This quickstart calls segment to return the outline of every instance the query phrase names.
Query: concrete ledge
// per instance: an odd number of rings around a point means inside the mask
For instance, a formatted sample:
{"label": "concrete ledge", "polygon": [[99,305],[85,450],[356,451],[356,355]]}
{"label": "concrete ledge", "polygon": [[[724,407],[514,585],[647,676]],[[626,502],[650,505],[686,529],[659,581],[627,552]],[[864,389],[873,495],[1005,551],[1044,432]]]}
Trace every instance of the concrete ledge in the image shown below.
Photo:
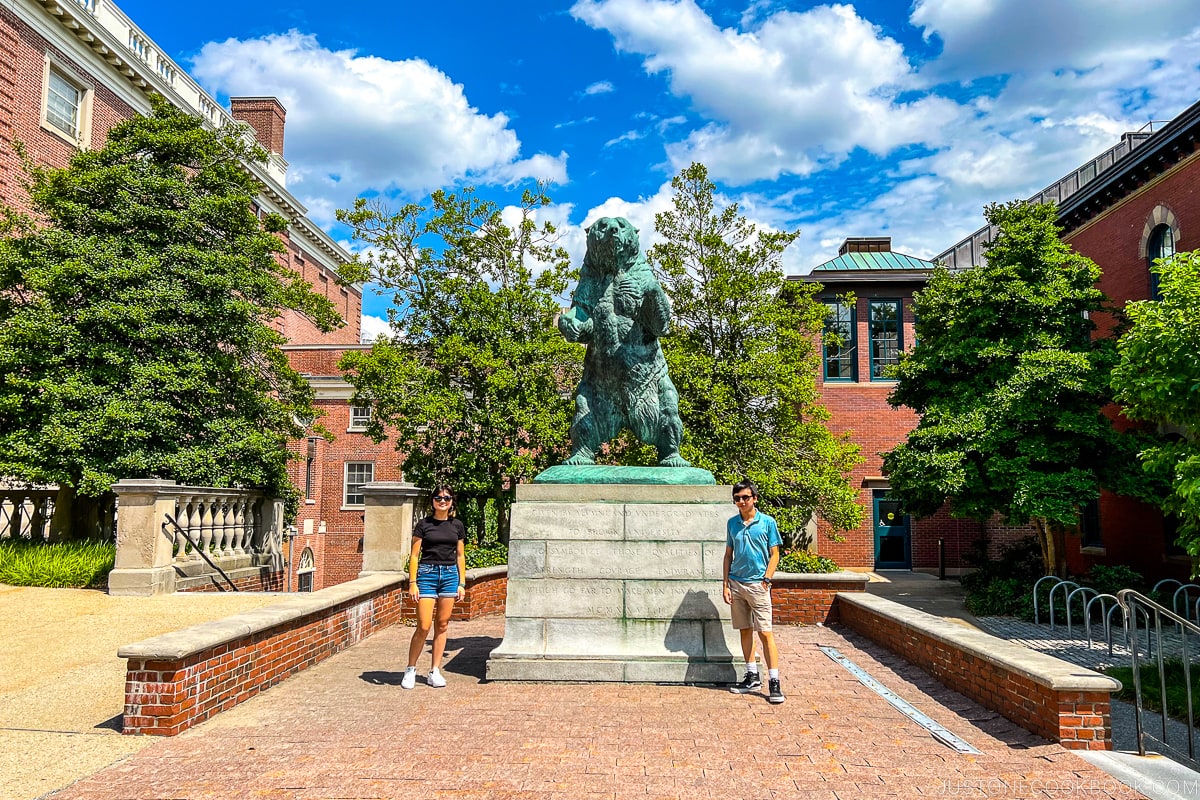
{"label": "concrete ledge", "polygon": [[860,585],[865,588],[870,580],[870,576],[864,573],[859,573],[846,570],[830,573],[789,573],[777,571],[773,577],[773,583],[794,583],[801,584],[810,583],[814,584],[833,583],[847,584],[847,589],[852,590],[854,585]]}
{"label": "concrete ledge", "polygon": [[1021,675],[1033,681],[1056,691],[1103,692],[1120,692],[1122,684],[1115,679],[972,628],[968,628],[941,618],[868,593],[839,595],[838,602],[864,607],[889,618],[902,628],[918,632],[1012,673]]}
{"label": "concrete ledge", "polygon": [[919,667],[947,687],[1000,714],[1024,728],[1071,750],[1112,750],[1111,694],[1122,687],[1117,680],[976,630],[961,627],[953,622],[866,593],[838,593],[836,599],[839,621]]}
{"label": "concrete ledge", "polygon": [[197,653],[301,619],[378,591],[407,581],[407,577],[396,573],[379,573],[330,587],[311,593],[297,593],[279,603],[165,634],[121,647],[117,652],[118,658],[148,660],[180,660]]}

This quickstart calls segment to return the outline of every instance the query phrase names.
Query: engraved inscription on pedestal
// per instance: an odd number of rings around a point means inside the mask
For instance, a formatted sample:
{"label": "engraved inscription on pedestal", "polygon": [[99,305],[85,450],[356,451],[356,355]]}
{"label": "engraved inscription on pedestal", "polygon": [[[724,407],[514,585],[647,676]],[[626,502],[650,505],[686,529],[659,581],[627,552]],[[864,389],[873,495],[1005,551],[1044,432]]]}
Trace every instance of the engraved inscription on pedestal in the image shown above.
{"label": "engraved inscription on pedestal", "polygon": [[622,539],[624,534],[624,520],[623,507],[618,504],[587,504],[549,502],[545,503],[515,503],[512,508],[510,539],[578,540],[601,541]]}
{"label": "engraved inscription on pedestal", "polygon": [[687,619],[696,620],[729,619],[730,614],[729,607],[723,601],[719,582],[715,587],[711,581],[687,581],[648,580],[644,581],[628,581],[625,585],[625,613],[628,618],[647,619]]}
{"label": "engraved inscription on pedestal", "polygon": [[656,578],[695,579],[703,577],[704,569],[702,545],[698,542],[620,542],[549,541],[546,545],[546,572],[550,575],[577,578]]}
{"label": "engraved inscription on pedestal", "polygon": [[517,578],[508,580],[508,614],[517,617],[596,618],[611,619],[620,618],[624,611],[624,584],[619,581],[599,581],[560,579],[534,580]]}
{"label": "engraved inscription on pedestal", "polygon": [[625,539],[632,541],[670,541],[675,540],[702,541],[716,539],[723,541],[725,536],[725,518],[713,514],[712,505],[655,504],[646,503],[642,504],[630,504],[625,506]]}

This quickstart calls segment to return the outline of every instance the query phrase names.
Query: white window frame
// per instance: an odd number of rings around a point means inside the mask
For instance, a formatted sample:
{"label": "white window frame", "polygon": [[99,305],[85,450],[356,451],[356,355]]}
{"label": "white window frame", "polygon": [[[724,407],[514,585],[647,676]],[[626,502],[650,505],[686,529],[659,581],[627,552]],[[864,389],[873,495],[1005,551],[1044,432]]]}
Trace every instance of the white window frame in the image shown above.
{"label": "white window frame", "polygon": [[[360,431],[365,431],[371,420],[373,415],[372,407],[351,405],[349,415],[348,432]],[[365,419],[361,412],[365,410]]]}
{"label": "white window frame", "polygon": [[[91,136],[91,125],[93,89],[82,81],[69,69],[46,52],[44,59],[40,116],[40,124],[43,129],[69,142],[80,149],[88,149]],[[78,92],[78,99],[76,107],[76,129],[74,133],[61,127],[50,118],[49,108],[50,98],[50,84],[52,75]]]}
{"label": "white window frame", "polygon": [[[361,486],[374,481],[374,473],[375,463],[371,461],[349,461],[344,463],[343,476],[343,509],[356,509],[365,507],[365,500],[361,493]],[[352,485],[350,481],[351,467],[370,467],[370,475],[365,481],[357,482],[353,485],[360,490],[355,496],[364,499],[352,503],[350,489]]]}

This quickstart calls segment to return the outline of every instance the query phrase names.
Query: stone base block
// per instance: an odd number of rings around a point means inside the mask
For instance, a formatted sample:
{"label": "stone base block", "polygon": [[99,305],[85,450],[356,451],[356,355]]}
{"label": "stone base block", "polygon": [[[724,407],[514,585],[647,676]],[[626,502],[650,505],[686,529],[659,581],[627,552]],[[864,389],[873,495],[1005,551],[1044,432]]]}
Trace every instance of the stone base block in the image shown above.
{"label": "stone base block", "polygon": [[599,682],[716,683],[736,680],[735,662],[741,659],[739,636],[729,624],[729,608],[722,600],[721,577],[726,522],[734,513],[729,487],[687,486],[537,484],[519,487],[512,514],[504,641],[490,654],[486,676],[492,680]]}
{"label": "stone base block", "polygon": [[487,676],[488,680],[547,682],[701,684],[720,684],[736,682],[739,678],[735,663],[692,662],[681,660],[659,661],[621,661],[590,659],[548,659],[493,659],[487,663]]}
{"label": "stone base block", "polygon": [[138,569],[132,568],[119,568],[111,570],[108,576],[108,586],[107,593],[113,596],[149,596],[174,593],[176,589],[176,573],[172,565],[167,567]]}

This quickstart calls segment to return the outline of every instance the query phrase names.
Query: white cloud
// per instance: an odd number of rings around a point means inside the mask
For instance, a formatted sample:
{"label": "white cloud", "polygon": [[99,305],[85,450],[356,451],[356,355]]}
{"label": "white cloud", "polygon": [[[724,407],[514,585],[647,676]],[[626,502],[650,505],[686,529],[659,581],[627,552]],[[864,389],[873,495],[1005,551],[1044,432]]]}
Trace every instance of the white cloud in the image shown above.
{"label": "white cloud", "polygon": [[614,92],[615,88],[611,81],[604,80],[595,82],[586,87],[584,91],[584,95],[594,95]]}
{"label": "white cloud", "polygon": [[363,314],[361,318],[361,328],[360,341],[363,343],[373,343],[378,336],[390,336],[392,332],[387,320],[383,318],[366,314]]}
{"label": "white cloud", "polygon": [[777,178],[782,174],[807,175],[821,166],[836,165],[857,147],[882,156],[905,144],[938,144],[942,138],[941,130],[962,112],[955,102],[933,95],[901,100],[903,90],[913,87],[914,72],[900,45],[846,5],[820,6],[803,12],[777,11],[745,31],[719,27],[693,0],[578,0],[571,12],[586,24],[612,33],[617,49],[641,55],[646,73],[665,73],[672,93],[688,99],[710,122],[667,150],[676,169],[696,159],[709,165],[713,177],[735,183]]}
{"label": "white cloud", "polygon": [[328,224],[330,208],[348,206],[355,196],[370,191],[416,194],[461,181],[509,183],[526,178],[543,178],[559,182],[566,181],[565,154],[522,157],[520,141],[503,113],[486,114],[471,105],[463,87],[422,59],[392,61],[347,50],[334,51],[322,47],[315,37],[295,31],[246,40],[230,39],[205,45],[195,57],[191,73],[206,87],[225,96],[277,96],[288,110],[285,139],[287,159],[296,166],[289,176],[289,189],[311,208],[316,221]]}
{"label": "white cloud", "polygon": [[[590,27],[610,32],[617,50],[638,55],[647,74],[663,76],[671,94],[686,100],[701,121],[664,146],[670,163],[677,170],[692,161],[705,162],[713,179],[733,186],[771,180],[753,214],[804,231],[785,256],[789,268],[802,272],[829,258],[846,236],[891,235],[897,250],[930,258],[982,225],[985,203],[1028,197],[1119,141],[1120,134],[1151,119],[1169,119],[1195,98],[1200,62],[1200,24],[1193,0],[1150,0],[1136,4],[1119,0],[916,0],[910,21],[943,51],[923,64],[849,5],[818,6],[802,12],[783,10],[769,0],[750,2],[737,27],[720,27],[695,0],[576,0],[571,13]],[[831,201],[809,209],[780,193],[790,175],[826,181],[826,174],[840,175],[823,188]],[[985,90],[957,85],[990,79]],[[852,171],[834,172],[853,155]]]}
{"label": "white cloud", "polygon": [[1195,0],[1053,0],[1006,0],[1002,3],[985,0],[916,0],[909,20],[929,39],[941,41],[943,53],[926,68],[931,77],[970,80],[983,76],[1052,71],[1061,69],[1087,71],[1121,62],[1143,63],[1166,56],[1174,40],[1194,29],[1199,22]]}

